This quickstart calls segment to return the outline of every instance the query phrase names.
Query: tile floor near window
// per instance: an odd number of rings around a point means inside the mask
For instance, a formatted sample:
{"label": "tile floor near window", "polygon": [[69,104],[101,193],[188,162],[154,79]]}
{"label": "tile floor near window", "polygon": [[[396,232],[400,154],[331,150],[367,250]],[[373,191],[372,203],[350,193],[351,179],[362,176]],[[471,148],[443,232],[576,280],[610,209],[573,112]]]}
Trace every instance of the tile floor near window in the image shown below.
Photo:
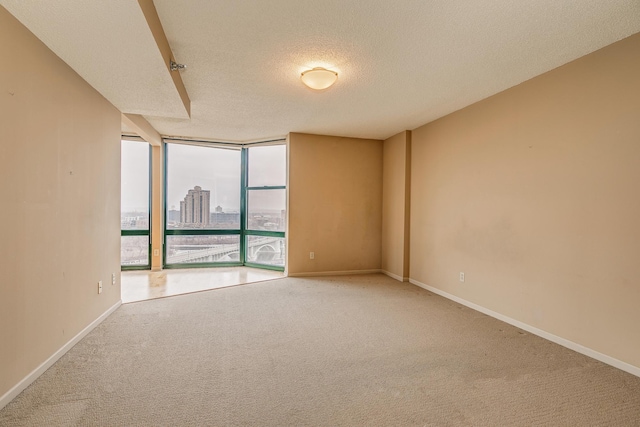
{"label": "tile floor near window", "polygon": [[243,267],[221,267],[217,268],[173,269],[156,272],[146,271],[132,271],[122,272],[121,279],[121,298],[123,303],[133,302],[213,289],[276,279],[284,277],[283,272]]}

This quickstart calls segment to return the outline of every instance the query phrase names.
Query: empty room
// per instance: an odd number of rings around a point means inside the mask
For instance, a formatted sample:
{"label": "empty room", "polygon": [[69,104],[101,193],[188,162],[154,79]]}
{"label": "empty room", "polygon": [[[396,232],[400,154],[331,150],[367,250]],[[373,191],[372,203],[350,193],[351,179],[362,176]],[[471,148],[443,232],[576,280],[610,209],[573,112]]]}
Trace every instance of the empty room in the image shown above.
{"label": "empty room", "polygon": [[379,1],[115,0],[0,0],[0,183],[2,235],[0,257],[0,426],[137,425],[285,426],[390,425],[399,426],[640,425],[640,197],[640,2],[633,0],[447,1],[433,0]]}

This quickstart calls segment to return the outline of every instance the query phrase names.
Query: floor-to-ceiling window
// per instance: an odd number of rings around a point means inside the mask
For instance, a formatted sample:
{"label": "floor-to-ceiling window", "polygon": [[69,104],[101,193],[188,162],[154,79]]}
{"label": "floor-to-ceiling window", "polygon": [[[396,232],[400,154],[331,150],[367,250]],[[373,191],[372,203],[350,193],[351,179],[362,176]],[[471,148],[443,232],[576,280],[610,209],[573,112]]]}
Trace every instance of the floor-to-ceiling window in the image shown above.
{"label": "floor-to-ceiling window", "polygon": [[122,140],[121,145],[121,265],[123,270],[132,269],[150,269],[150,145],[144,142]]}
{"label": "floor-to-ceiling window", "polygon": [[241,150],[206,146],[167,143],[166,148],[166,200],[164,261],[165,267],[241,265],[240,244],[241,240],[240,219],[241,197]]}
{"label": "floor-to-ceiling window", "polygon": [[165,229],[164,264],[166,268],[179,267],[244,265],[283,270],[285,263],[286,194],[286,145],[258,145],[250,147],[210,145],[205,144],[195,145],[168,142],[166,146],[165,189]]}
{"label": "floor-to-ceiling window", "polygon": [[268,146],[255,146],[243,149],[243,153],[247,171],[247,182],[244,191],[246,206],[246,220],[244,229],[245,247],[245,264],[271,268],[284,268],[285,262],[285,235],[287,214],[286,209],[286,145],[270,145]]}

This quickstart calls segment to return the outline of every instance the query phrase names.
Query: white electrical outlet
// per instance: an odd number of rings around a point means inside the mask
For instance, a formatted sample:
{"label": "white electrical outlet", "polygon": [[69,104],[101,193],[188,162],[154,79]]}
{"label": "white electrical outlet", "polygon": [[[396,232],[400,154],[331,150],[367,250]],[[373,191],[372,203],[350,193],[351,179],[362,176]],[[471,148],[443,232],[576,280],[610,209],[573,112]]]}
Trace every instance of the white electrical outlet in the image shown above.
{"label": "white electrical outlet", "polygon": [[159,249],[154,249],[154,256],[159,256]]}
{"label": "white electrical outlet", "polygon": [[99,294],[102,293],[102,289],[103,289],[102,285],[102,281],[98,281],[98,292]]}
{"label": "white electrical outlet", "polygon": [[465,282],[465,274],[464,272],[460,272],[459,275],[459,281],[461,282]]}
{"label": "white electrical outlet", "polygon": [[112,273],[112,285],[115,285],[116,283],[116,274],[114,273]]}
{"label": "white electrical outlet", "polygon": [[310,252],[309,254],[309,258],[313,260],[314,258],[315,260],[315,254],[314,252]]}

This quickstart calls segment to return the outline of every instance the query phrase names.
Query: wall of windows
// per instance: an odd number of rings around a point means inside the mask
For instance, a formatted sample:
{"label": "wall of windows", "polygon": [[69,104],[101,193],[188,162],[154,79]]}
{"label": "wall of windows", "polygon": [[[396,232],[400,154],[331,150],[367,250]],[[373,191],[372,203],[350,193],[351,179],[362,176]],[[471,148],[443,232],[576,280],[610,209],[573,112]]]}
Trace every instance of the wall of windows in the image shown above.
{"label": "wall of windows", "polygon": [[249,148],[194,145],[167,143],[165,157],[165,225],[164,268],[203,266],[222,266],[245,265],[283,270],[285,261],[286,199],[286,145],[258,146]]}
{"label": "wall of windows", "polygon": [[145,142],[130,141],[122,140],[121,145],[121,265],[123,270],[130,269],[150,269],[150,145]]}

